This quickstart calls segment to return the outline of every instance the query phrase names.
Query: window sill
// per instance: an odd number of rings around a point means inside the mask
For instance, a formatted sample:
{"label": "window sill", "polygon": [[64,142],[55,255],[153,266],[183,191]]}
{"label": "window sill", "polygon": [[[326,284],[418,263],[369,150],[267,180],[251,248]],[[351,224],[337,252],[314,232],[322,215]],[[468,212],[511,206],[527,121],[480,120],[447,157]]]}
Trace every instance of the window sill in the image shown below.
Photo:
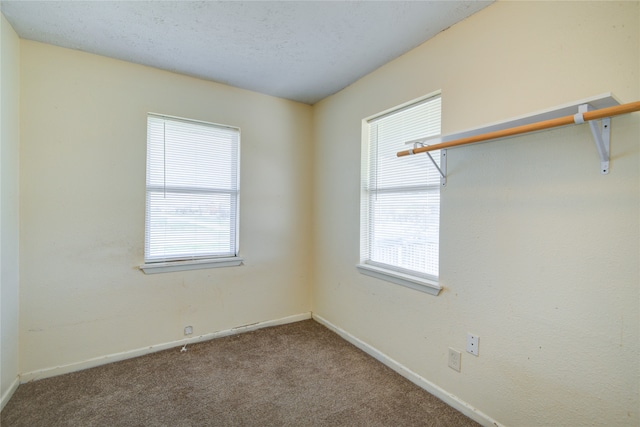
{"label": "window sill", "polygon": [[138,266],[145,274],[151,274],[171,272],[201,269],[227,267],[238,266],[242,264],[244,258],[236,257],[226,257],[228,258],[207,259],[183,261],[160,262],[156,263],[148,263]]}
{"label": "window sill", "polygon": [[366,275],[397,284],[436,296],[439,294],[442,288],[438,283],[431,280],[426,279],[401,273],[365,264],[359,264],[356,266],[360,273]]}

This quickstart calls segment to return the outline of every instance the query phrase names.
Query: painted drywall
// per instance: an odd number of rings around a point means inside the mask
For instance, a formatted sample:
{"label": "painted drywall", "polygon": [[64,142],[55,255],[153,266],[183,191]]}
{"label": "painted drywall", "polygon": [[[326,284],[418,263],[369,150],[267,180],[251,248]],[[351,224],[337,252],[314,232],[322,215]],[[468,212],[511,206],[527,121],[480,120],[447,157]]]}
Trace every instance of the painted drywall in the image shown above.
{"label": "painted drywall", "polygon": [[[20,372],[25,374],[184,339],[184,326],[193,326],[193,337],[259,322],[310,312],[309,261],[307,255],[310,229],[311,131],[312,110],[310,106],[107,58],[30,41],[21,40],[21,144],[20,185],[21,232],[20,261]],[[137,268],[143,261],[145,188],[146,121],[148,111],[240,127],[241,131],[240,255],[245,259],[244,266],[147,275]]]}
{"label": "painted drywall", "polygon": [[0,15],[0,188],[0,351],[0,410],[17,386],[19,370],[19,333],[18,329],[19,313],[18,301],[19,297],[19,263],[18,259],[19,249],[19,220],[18,181],[19,147],[20,65],[20,46],[18,36],[4,17]]}
{"label": "painted drywall", "polygon": [[[575,126],[448,151],[448,184],[442,191],[441,224],[441,283],[445,290],[436,297],[359,274],[355,266],[359,260],[359,192],[362,119],[432,92],[442,89],[444,134],[537,111],[611,91],[623,102],[640,101],[640,7],[638,2],[497,2],[315,106],[314,113],[315,144],[314,219],[315,250],[313,312],[367,344],[494,420],[507,426],[576,425],[636,426],[640,421],[639,269],[640,215],[640,113],[613,118],[611,174],[599,174],[599,161],[588,126]],[[462,350],[462,372],[447,368],[447,348]],[[467,332],[480,336],[479,357],[464,352]]]}

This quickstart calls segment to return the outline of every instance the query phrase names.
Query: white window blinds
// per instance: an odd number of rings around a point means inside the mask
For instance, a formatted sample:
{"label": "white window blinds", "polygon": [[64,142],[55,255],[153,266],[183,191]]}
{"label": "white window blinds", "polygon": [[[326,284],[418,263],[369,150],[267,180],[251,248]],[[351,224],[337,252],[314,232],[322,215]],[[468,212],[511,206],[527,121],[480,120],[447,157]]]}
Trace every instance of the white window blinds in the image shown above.
{"label": "white window blinds", "polygon": [[[439,272],[439,223],[440,201],[440,175],[427,156],[417,155],[399,159],[396,155],[397,151],[405,149],[405,141],[439,135],[441,120],[441,100],[438,96],[424,100],[370,120],[366,124],[368,135],[368,148],[363,152],[367,159],[363,163],[362,229],[361,236],[361,262],[399,272],[437,280]],[[431,153],[438,164],[440,160],[440,151]]]}
{"label": "white window blinds", "polygon": [[189,260],[236,256],[238,248],[239,150],[239,129],[206,123],[149,114],[148,119],[147,146],[146,205],[145,263]]}

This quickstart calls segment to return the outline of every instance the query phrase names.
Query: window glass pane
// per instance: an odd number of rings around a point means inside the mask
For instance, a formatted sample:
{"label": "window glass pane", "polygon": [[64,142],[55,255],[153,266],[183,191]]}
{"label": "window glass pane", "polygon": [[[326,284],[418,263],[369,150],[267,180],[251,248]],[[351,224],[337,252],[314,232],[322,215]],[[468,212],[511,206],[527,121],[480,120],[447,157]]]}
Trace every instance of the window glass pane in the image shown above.
{"label": "window glass pane", "polygon": [[[372,178],[371,185],[377,188],[417,185],[426,185],[439,183],[439,173],[435,168],[429,167],[430,161],[426,155],[414,156],[408,156],[399,161],[396,153],[407,148],[405,142],[421,138],[440,135],[440,97],[401,110],[397,113],[389,115],[370,123],[371,131],[370,151],[373,164],[371,170],[375,174]],[[431,155],[439,160],[439,151]]]}
{"label": "window glass pane", "polygon": [[235,233],[232,220],[232,199],[236,194],[196,194],[149,192],[148,196],[149,222],[149,249],[148,258],[185,257],[199,257],[215,255],[234,256],[234,246],[233,237]]}
{"label": "window glass pane", "polygon": [[371,250],[370,259],[375,262],[392,265],[401,268],[427,274],[433,276],[438,276],[439,213],[439,192],[435,190],[426,192],[388,193],[378,193],[376,197],[372,198],[370,205],[370,234]]}

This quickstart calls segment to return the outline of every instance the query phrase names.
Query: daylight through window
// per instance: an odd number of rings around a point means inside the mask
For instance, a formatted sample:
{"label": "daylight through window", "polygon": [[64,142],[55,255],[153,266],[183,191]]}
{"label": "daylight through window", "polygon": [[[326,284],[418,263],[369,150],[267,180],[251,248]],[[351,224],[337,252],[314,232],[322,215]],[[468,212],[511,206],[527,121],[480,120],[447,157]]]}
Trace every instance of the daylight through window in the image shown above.
{"label": "daylight through window", "polygon": [[[410,275],[437,281],[439,273],[439,225],[440,203],[440,174],[425,154],[398,159],[396,153],[407,148],[404,142],[439,135],[441,122],[441,97],[435,96],[397,109],[366,121],[363,155],[361,255],[361,263]],[[438,164],[440,160],[440,151],[431,153]]]}
{"label": "daylight through window", "polygon": [[240,129],[206,123],[150,114],[148,118],[147,149],[145,263],[192,260],[236,256],[238,251],[239,149]]}

